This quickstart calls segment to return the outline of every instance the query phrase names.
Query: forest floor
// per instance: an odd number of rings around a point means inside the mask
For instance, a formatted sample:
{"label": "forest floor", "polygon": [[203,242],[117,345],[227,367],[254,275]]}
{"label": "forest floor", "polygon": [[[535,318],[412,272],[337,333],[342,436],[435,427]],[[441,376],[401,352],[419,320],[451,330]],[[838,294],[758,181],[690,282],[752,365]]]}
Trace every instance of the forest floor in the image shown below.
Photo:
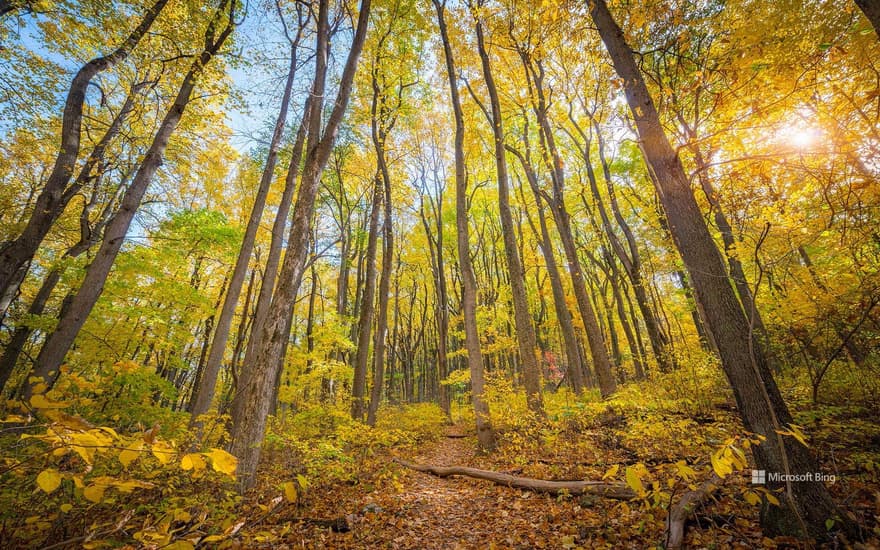
{"label": "forest floor", "polygon": [[[493,548],[531,549],[600,548],[657,548],[663,539],[666,514],[661,508],[645,509],[637,505],[590,496],[574,497],[556,497],[495,485],[489,482],[460,477],[442,478],[406,469],[391,463],[391,453],[375,457],[374,464],[383,464],[394,473],[374,486],[376,473],[367,473],[358,483],[339,486],[323,494],[312,494],[305,511],[289,508],[267,520],[259,529],[278,535],[277,527],[283,526],[290,532],[270,545],[276,549],[281,541],[290,548],[486,549]],[[475,453],[475,437],[461,437],[466,432],[462,426],[453,426],[438,440],[426,443],[415,452],[400,458],[431,465],[460,465],[490,469],[523,476],[523,469],[498,457],[488,457]],[[702,546],[718,548],[754,548],[762,545],[760,530],[756,528],[757,510],[748,508],[731,513],[730,501],[721,506],[730,513],[703,518],[714,526],[688,539]],[[350,530],[339,533],[327,526],[300,520],[303,512],[311,518],[345,518]],[[554,463],[546,458],[537,462]],[[776,547],[768,542],[764,547]]]}
{"label": "forest floor", "polygon": [[[723,549],[770,548],[814,548],[815,544],[782,537],[766,538],[758,525],[760,503],[774,496],[751,483],[749,440],[730,397],[723,392],[698,401],[671,392],[694,393],[680,383],[663,392],[633,384],[620,390],[613,400],[577,399],[563,392],[547,396],[545,417],[535,417],[526,410],[524,396],[500,392],[493,409],[499,447],[491,454],[478,453],[472,418],[460,402],[452,425],[435,404],[394,405],[382,408],[375,428],[352,420],[343,407],[314,407],[281,413],[269,426],[256,487],[241,496],[223,452],[216,448],[187,455],[185,438],[172,445],[155,438],[157,428],[132,430],[114,443],[87,449],[101,433],[117,433],[110,428],[96,427],[71,414],[55,412],[50,423],[36,423],[25,431],[0,428],[0,497],[0,548],[104,548],[190,550],[206,548],[399,549],[628,549],[661,548],[665,541],[667,510],[687,492],[719,471],[730,467],[716,493],[691,515],[685,538],[685,547]],[[864,528],[864,543],[853,548],[880,548],[880,408],[839,397],[834,404],[809,404],[789,389],[797,431],[819,459],[821,472],[836,476],[828,485],[834,499]],[[627,484],[641,496],[625,501],[589,495],[546,495],[459,476],[440,478],[404,467],[394,459],[436,466],[465,466],[542,480],[604,480]],[[824,548],[850,547],[835,537],[834,525],[827,525],[831,539]]]}
{"label": "forest floor", "polygon": [[[695,484],[712,472],[696,450],[705,440],[674,431],[677,423],[719,436],[736,426],[732,411],[721,411],[713,418],[705,418],[699,427],[689,420],[667,417],[662,424],[668,438],[659,437],[651,444],[641,438],[627,439],[646,427],[613,413],[593,417],[592,423],[553,434],[503,433],[499,450],[491,455],[477,454],[474,430],[464,423],[439,429],[435,437],[407,447],[381,447],[357,459],[357,475],[344,482],[317,483],[299,503],[281,506],[256,525],[249,525],[240,534],[253,545],[265,537],[267,548],[414,549],[523,549],[662,548],[665,540],[667,506],[687,490],[686,483],[668,484],[671,472],[683,464],[693,464]],[[746,548],[811,548],[815,545],[787,537],[765,538],[758,525],[759,508],[744,498],[751,488],[748,468],[729,475],[712,499],[697,510],[686,531],[685,547],[723,549]],[[660,500],[640,499],[627,502],[592,496],[548,496],[463,477],[440,478],[405,468],[392,461],[395,457],[422,464],[468,466],[539,479],[599,480],[614,470],[614,479],[624,478],[624,470],[645,466],[645,484],[656,492],[669,489]],[[819,453],[823,471],[836,471],[843,482],[831,487],[836,499],[860,517],[862,524],[876,532],[876,519],[880,513],[880,491],[872,468],[858,453],[848,454],[846,450],[876,448],[875,442],[854,440],[829,428],[840,425],[828,421],[811,443]],[[314,520],[345,518],[346,529],[342,533]],[[869,535],[863,548],[879,548],[880,542]],[[861,434],[877,432],[860,423]],[[655,425],[648,416],[646,426]],[[680,447],[670,442],[680,440]]]}

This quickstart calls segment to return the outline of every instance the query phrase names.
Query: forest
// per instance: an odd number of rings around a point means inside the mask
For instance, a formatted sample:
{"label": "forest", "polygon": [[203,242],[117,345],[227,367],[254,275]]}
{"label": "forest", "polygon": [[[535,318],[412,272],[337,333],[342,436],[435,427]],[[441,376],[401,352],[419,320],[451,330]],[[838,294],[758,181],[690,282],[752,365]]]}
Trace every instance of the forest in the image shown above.
{"label": "forest", "polygon": [[0,548],[337,548],[363,549],[880,548],[880,0],[0,0]]}

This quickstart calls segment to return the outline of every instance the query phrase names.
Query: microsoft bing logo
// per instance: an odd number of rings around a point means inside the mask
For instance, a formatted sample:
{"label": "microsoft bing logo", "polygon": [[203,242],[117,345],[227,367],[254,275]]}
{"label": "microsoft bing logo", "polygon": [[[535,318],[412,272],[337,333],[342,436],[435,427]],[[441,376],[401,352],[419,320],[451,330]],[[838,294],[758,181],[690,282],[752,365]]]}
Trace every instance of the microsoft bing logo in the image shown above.
{"label": "microsoft bing logo", "polygon": [[762,485],[766,484],[766,470],[754,470],[754,468],[751,472],[751,483],[754,484]]}

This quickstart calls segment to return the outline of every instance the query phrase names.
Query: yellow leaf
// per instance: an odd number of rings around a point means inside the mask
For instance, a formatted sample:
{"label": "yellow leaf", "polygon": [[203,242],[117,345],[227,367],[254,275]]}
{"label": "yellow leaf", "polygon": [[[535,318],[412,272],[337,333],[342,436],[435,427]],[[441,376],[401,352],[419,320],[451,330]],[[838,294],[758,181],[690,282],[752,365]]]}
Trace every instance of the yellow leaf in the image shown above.
{"label": "yellow leaf", "polygon": [[64,513],[66,513],[70,511],[73,507],[73,505],[69,503],[65,503],[60,506],[60,510]]}
{"label": "yellow leaf", "polygon": [[164,547],[165,550],[192,550],[195,548],[193,544],[186,540],[178,540]]}
{"label": "yellow leaf", "polygon": [[237,458],[224,450],[215,448],[203,454],[210,458],[213,469],[231,476],[235,475],[237,464]]}
{"label": "yellow leaf", "polygon": [[151,446],[151,452],[161,464],[166,465],[171,461],[175,453],[174,448],[164,442],[156,439]]}
{"label": "yellow leaf", "polygon": [[713,453],[711,456],[711,461],[713,469],[718,476],[723,479],[724,478],[733,471],[733,469],[730,463],[720,456],[720,453]]}
{"label": "yellow leaf", "polygon": [[681,460],[675,463],[677,470],[680,477],[686,480],[689,480],[695,477],[696,473],[685,461]]}
{"label": "yellow leaf", "polygon": [[294,482],[289,481],[282,484],[282,490],[283,488],[285,498],[290,502],[296,502],[298,497],[297,489]]}
{"label": "yellow leaf", "polygon": [[640,476],[635,467],[626,467],[626,481],[627,485],[635,491],[639,496],[643,496],[645,493],[645,489],[642,483]]}
{"label": "yellow leaf", "polygon": [[53,492],[60,486],[62,478],[60,473],[56,470],[52,469],[46,469],[39,473],[36,480],[39,487],[48,494]]}
{"label": "yellow leaf", "polygon": [[605,473],[602,477],[603,481],[605,479],[616,477],[618,473],[619,469],[619,464],[615,464],[605,472]]}
{"label": "yellow leaf", "polygon": [[146,489],[155,487],[155,485],[151,483],[137,480],[128,480],[124,481],[117,481],[113,482],[113,486],[117,488],[121,492],[125,493],[129,493],[138,488]]}
{"label": "yellow leaf", "polygon": [[768,501],[772,504],[776,506],[780,506],[780,501],[771,493],[766,491],[765,495]]}
{"label": "yellow leaf", "polygon": [[756,493],[752,491],[745,491],[744,496],[745,500],[751,505],[758,505],[761,501],[760,496]]}
{"label": "yellow leaf", "polygon": [[138,458],[143,447],[143,442],[138,439],[133,445],[122,450],[118,456],[119,460],[126,469],[132,462]]}
{"label": "yellow leaf", "polygon": [[96,448],[104,446],[95,436],[90,433],[77,433],[70,436],[74,444],[71,446],[74,451],[82,457],[87,464],[91,464],[95,453]]}
{"label": "yellow leaf", "polygon": [[54,402],[47,399],[44,395],[40,394],[34,394],[30,399],[30,404],[33,408],[38,409],[54,409],[67,407],[70,404],[66,402]]}
{"label": "yellow leaf", "polygon": [[205,461],[200,454],[196,453],[192,453],[184,456],[181,461],[181,468],[187,471],[191,470],[200,471],[205,469],[206,465]]}
{"label": "yellow leaf", "polygon": [[99,503],[103,499],[104,493],[107,487],[103,485],[90,485],[84,489],[83,494],[86,499],[90,501],[95,503]]}

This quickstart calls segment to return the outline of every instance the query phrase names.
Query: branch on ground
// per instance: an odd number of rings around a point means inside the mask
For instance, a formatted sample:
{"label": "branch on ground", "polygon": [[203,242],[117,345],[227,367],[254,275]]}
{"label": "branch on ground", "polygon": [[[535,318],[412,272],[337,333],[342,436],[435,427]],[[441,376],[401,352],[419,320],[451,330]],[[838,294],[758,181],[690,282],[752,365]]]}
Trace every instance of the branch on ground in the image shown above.
{"label": "branch on ground", "polygon": [[635,492],[623,483],[595,481],[552,481],[515,476],[503,473],[460,466],[438,466],[413,463],[395,458],[392,460],[404,467],[443,478],[455,475],[487,480],[500,485],[542,493],[556,495],[564,493],[574,495],[590,494],[620,500],[629,500],[636,497]]}
{"label": "branch on ground", "polygon": [[667,518],[666,549],[677,549],[682,547],[687,522],[693,511],[709,497],[720,485],[722,480],[714,471],[710,478],[705,481],[697,488],[684,494],[670,510]]}

